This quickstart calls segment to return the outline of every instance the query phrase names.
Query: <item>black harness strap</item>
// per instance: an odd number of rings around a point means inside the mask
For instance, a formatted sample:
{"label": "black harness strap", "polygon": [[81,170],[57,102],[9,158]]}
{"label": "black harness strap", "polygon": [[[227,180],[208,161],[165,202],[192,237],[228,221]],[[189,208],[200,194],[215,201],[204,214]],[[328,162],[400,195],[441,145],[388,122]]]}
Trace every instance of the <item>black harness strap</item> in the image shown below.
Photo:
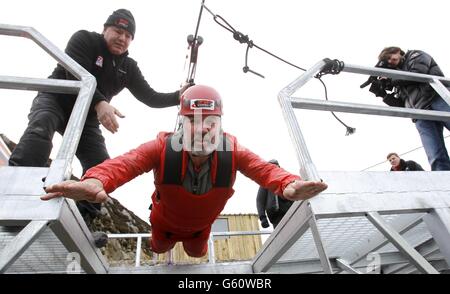
{"label": "black harness strap", "polygon": [[165,160],[164,167],[164,171],[163,184],[171,184],[180,185],[182,184],[181,180],[182,168],[182,151],[177,152],[173,150],[171,142],[173,135],[167,136],[166,143]]}
{"label": "black harness strap", "polygon": [[230,187],[232,171],[232,152],[225,134],[222,137],[223,146],[221,150],[217,152],[217,166],[216,181],[214,185],[216,187]]}

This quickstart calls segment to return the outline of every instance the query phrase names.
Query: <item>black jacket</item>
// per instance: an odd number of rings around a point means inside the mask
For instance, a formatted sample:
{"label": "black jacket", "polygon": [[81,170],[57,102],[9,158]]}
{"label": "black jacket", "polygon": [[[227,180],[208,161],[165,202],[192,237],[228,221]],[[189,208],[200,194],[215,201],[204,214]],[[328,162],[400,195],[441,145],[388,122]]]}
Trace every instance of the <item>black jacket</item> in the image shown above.
{"label": "black jacket", "polygon": [[[429,109],[434,98],[437,94],[429,84],[409,81],[397,80],[393,80],[392,82],[399,90],[400,97],[404,102],[405,107],[417,109]],[[440,76],[444,76],[444,74],[431,56],[425,52],[418,50],[410,50],[404,55],[404,60],[397,69],[409,72]]]}
{"label": "black jacket", "polygon": [[[417,163],[411,160],[407,161],[406,161],[402,159],[400,161],[400,170],[403,171],[424,171],[424,169]],[[393,167],[392,169],[391,167],[391,171],[394,171]]]}
{"label": "black jacket", "polygon": [[[65,52],[95,77],[97,82],[97,88],[93,97],[91,110],[89,114],[90,117],[95,116],[94,106],[99,102],[103,100],[108,102],[124,88],[128,88],[133,95],[140,101],[148,106],[160,108],[177,105],[179,102],[179,91],[172,93],[159,93],[151,88],[143,76],[138,66],[136,61],[129,57],[127,52],[119,56],[112,55],[107,48],[106,42],[103,35],[93,32],[82,30],[75,33],[69,41]],[[70,113],[73,107],[76,96],[63,94],[58,97],[61,107]],[[50,78],[61,79],[76,79],[58,63]]]}
{"label": "black jacket", "polygon": [[279,197],[269,190],[262,187],[260,187],[258,191],[256,202],[257,207],[258,215],[261,221],[262,221],[268,217],[270,221],[275,227],[284,215],[289,209],[293,202],[289,200]]}

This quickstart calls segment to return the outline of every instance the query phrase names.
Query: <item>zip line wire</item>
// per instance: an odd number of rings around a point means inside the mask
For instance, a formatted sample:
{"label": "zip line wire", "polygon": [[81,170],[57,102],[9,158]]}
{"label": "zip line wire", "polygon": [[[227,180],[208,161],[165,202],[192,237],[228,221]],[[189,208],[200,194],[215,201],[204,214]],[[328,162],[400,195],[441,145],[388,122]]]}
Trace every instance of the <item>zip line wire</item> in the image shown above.
{"label": "zip line wire", "polygon": [[[203,8],[212,15],[215,22],[222,27],[233,34],[233,38],[238,41],[242,44],[247,44],[247,47],[245,57],[245,65],[243,68],[244,73],[250,72],[262,78],[266,78],[263,75],[251,69],[248,65],[248,54],[250,49],[254,47],[275,58],[293,67],[306,72],[306,69],[296,65],[261,47],[255,44],[248,36],[238,31],[228,22],[221,16],[212,12],[208,7],[204,4],[205,0],[203,0],[201,5],[202,7],[200,11],[198,20],[197,24],[196,35],[198,31]],[[343,63],[337,60],[333,60],[327,59],[327,66],[328,72],[322,72],[315,77],[320,81],[324,88],[325,99],[328,100],[328,93],[326,85],[321,78],[323,75],[328,73],[335,74],[339,73],[343,67]],[[343,125],[346,127],[346,135],[350,135],[354,133],[356,129],[352,127],[350,127],[337,117],[335,113],[331,111],[332,115]]]}

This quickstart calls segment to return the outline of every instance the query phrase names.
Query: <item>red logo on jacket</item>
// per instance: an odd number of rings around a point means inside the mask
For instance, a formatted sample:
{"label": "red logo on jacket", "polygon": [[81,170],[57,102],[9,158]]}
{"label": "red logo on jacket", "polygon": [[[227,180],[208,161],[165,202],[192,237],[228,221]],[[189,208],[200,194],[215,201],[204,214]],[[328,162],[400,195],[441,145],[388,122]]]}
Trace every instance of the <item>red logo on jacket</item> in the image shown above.
{"label": "red logo on jacket", "polygon": [[103,65],[103,58],[102,56],[98,56],[95,63],[97,66],[102,67]]}

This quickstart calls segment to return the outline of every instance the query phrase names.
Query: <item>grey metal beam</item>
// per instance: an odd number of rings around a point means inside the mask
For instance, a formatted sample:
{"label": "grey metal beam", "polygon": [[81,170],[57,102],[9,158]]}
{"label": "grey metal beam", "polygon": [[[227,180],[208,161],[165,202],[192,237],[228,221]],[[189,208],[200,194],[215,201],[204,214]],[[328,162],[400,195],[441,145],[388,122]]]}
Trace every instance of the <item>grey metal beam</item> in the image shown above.
{"label": "grey metal beam", "polygon": [[252,263],[253,271],[257,273],[262,272],[266,272],[306,231],[308,228],[308,224],[309,220],[312,215],[309,206],[308,201],[296,201],[291,207],[277,227],[254,258]]}
{"label": "grey metal beam", "polygon": [[444,208],[442,209],[433,209],[431,212],[424,216],[424,221],[432,235],[438,245],[441,252],[443,254],[448,265],[450,265],[450,208]]}
{"label": "grey metal beam", "polygon": [[282,97],[290,96],[312,79],[323,69],[326,64],[325,60],[320,60],[309,69],[306,71],[300,76],[288,85],[282,89],[279,95],[284,96]]}
{"label": "grey metal beam", "polygon": [[6,89],[19,90],[42,91],[56,93],[77,94],[81,86],[81,82],[77,81],[68,80],[52,79],[43,79],[23,77],[1,76],[0,74],[0,88]]}
{"label": "grey metal beam", "polygon": [[[44,192],[42,188],[43,184],[42,180],[48,172],[48,168],[28,167],[22,167],[2,166],[0,169],[0,195],[15,195],[13,196],[21,195],[40,195]],[[24,185],[25,182],[28,185]]]}
{"label": "grey metal beam", "polygon": [[[308,259],[306,260],[297,260],[281,261],[276,263],[269,269],[267,273],[280,274],[312,274],[323,273],[323,268],[320,259]],[[338,266],[335,258],[331,258],[330,262],[333,272],[339,271],[340,268]]]}
{"label": "grey metal beam", "polygon": [[[386,239],[384,235],[380,233],[380,234],[369,239],[367,243],[344,256],[342,258],[347,261],[351,265],[357,264],[360,260],[365,259],[368,254],[372,252],[375,252],[383,247],[389,243],[389,240]],[[422,222],[422,216],[415,216],[417,215],[402,219],[398,222],[391,224],[393,228],[401,234],[403,234],[415,227]]]}
{"label": "grey metal beam", "polygon": [[104,257],[101,253],[99,249],[95,247],[92,235],[86,225],[73,200],[69,199],[64,199],[64,204],[61,211],[61,215],[60,219],[52,224],[51,228],[55,234],[71,254],[72,252],[80,254],[81,268],[88,273],[92,273],[103,274],[108,272],[108,265]]}
{"label": "grey metal beam", "polygon": [[21,255],[47,227],[49,221],[31,221],[28,225],[24,227],[8,245],[1,250],[0,255],[0,273],[4,273],[8,268],[11,265],[18,259]]}
{"label": "grey metal beam", "polygon": [[429,83],[437,93],[450,105],[450,94],[447,88],[437,79],[433,79],[433,81]]}
{"label": "grey metal beam", "polygon": [[300,168],[300,175],[305,179],[318,181],[320,178],[309,154],[304,137],[301,131],[297,120],[290,101],[289,100],[289,96],[315,76],[323,67],[326,63],[324,61],[320,61],[298,78],[280,91],[278,96],[278,100],[282,109],[283,116],[288,128],[289,133],[295,149]]}
{"label": "grey metal beam", "polygon": [[349,113],[396,117],[413,118],[418,119],[442,121],[446,121],[450,120],[450,115],[448,112],[429,110],[413,109],[398,107],[373,105],[365,104],[344,102],[324,100],[312,99],[295,97],[291,97],[290,100],[293,108],[303,109]]}
{"label": "grey metal beam", "polygon": [[4,24],[0,24],[0,34],[5,35],[28,38],[34,42],[57,61],[60,64],[66,69],[72,73],[76,78],[81,80],[90,75],[85,69],[66,54],[51,42],[35,29],[31,27],[21,26],[17,26]]}
{"label": "grey metal beam", "polygon": [[312,216],[309,221],[309,225],[312,233],[316,248],[320,258],[321,264],[323,268],[324,273],[329,274],[333,274],[333,272],[329,258],[324,245],[318,229],[317,224],[316,217]]}
{"label": "grey metal beam", "polygon": [[60,148],[55,159],[51,162],[49,173],[45,181],[46,186],[57,183],[70,178],[71,172],[71,165],[77,149],[82,132],[86,118],[88,114],[93,95],[96,88],[96,79],[91,75],[90,78],[85,77],[82,81],[83,85],[79,93],[64,133]]}
{"label": "grey metal beam", "polygon": [[[396,192],[405,194],[405,198],[411,192],[422,192],[426,193],[433,192],[444,192],[448,193],[450,190],[450,184],[448,180],[450,176],[450,171],[438,171],[428,172],[424,171],[404,172],[398,172],[394,173],[387,171],[368,171],[364,172],[358,171],[321,171],[321,176],[323,180],[330,184],[327,190],[325,190],[321,195],[328,194],[338,195],[343,194],[366,194],[375,193],[379,194]],[[435,201],[436,197],[431,197],[430,201]]]}
{"label": "grey metal beam", "polygon": [[404,240],[400,234],[391,228],[381,217],[378,213],[374,212],[367,213],[367,217],[377,229],[381,231],[391,242],[399,251],[406,255],[415,266],[422,272],[430,274],[437,274],[438,272],[427,262],[425,258],[418,253],[415,249]]}
{"label": "grey metal beam", "polygon": [[[187,274],[200,274],[204,273],[211,274],[249,274],[253,273],[251,263],[249,262],[231,262],[227,263],[205,264],[191,265],[167,265],[132,267],[109,267],[109,274]],[[273,265],[267,273],[270,274],[305,274],[324,273],[319,259],[309,259],[307,260],[298,260],[280,261]],[[391,253],[384,253],[380,254],[380,259],[384,266],[389,265],[404,264],[408,265],[409,260],[404,257],[400,252],[393,252]],[[360,263],[356,266],[352,267],[357,273],[364,273],[369,264],[368,260]],[[334,272],[340,270],[337,259],[333,257],[329,260]],[[441,259],[437,258],[432,262],[437,262]]]}
{"label": "grey metal beam", "polygon": [[436,79],[440,81],[450,82],[450,79],[442,76],[436,76],[410,72],[398,70],[381,68],[375,67],[368,67],[356,65],[348,64],[346,63],[342,71],[343,72],[362,74],[376,76],[380,76],[405,80],[415,81],[428,83]]}
{"label": "grey metal beam", "polygon": [[342,259],[338,259],[340,258],[336,259],[336,260],[338,267],[347,272],[354,274],[361,274],[361,272],[353,268],[349,263]]}
{"label": "grey metal beam", "polygon": [[[323,270],[320,259],[316,258],[311,259],[295,260],[286,260],[280,261],[275,264],[269,269],[268,273],[293,274],[312,274],[323,273]],[[386,253],[380,253],[380,260],[383,268],[393,265],[409,266],[410,262],[401,252],[388,252]],[[368,267],[371,266],[372,261],[362,260],[356,264],[345,270],[351,270],[351,269],[357,273],[362,274],[367,273]],[[343,270],[342,266],[348,265],[348,262],[336,257],[330,257],[330,263],[334,272],[342,271]],[[437,261],[442,260],[442,256],[431,257],[433,261]]]}
{"label": "grey metal beam", "polygon": [[269,235],[274,231],[264,230],[262,231],[240,231],[222,232],[211,232],[211,235],[215,236],[213,237],[222,236],[249,236],[262,235],[269,234]]}
{"label": "grey metal beam", "polygon": [[[439,259],[443,259],[443,258],[439,251],[439,248],[436,243],[433,239],[430,239],[415,247],[416,251],[421,255],[428,260],[435,254],[439,254],[438,260]],[[384,265],[383,272],[383,273],[388,274],[393,274],[398,273],[401,271],[411,269],[417,269],[417,268],[409,263],[405,263],[401,264],[396,264],[385,266]]]}
{"label": "grey metal beam", "polygon": [[328,189],[322,192],[320,196],[310,199],[311,208],[316,216],[322,218],[349,216],[363,216],[365,211],[376,211],[393,214],[398,212],[403,213],[418,211],[426,212],[433,208],[445,208],[450,207],[450,199],[448,195],[450,191],[449,171],[421,172],[398,172],[394,173],[384,172],[332,172],[320,171],[321,178],[329,185]]}
{"label": "grey metal beam", "polygon": [[235,262],[231,263],[202,264],[165,265],[145,266],[137,267],[110,267],[109,274],[252,274],[252,267],[250,262]]}
{"label": "grey metal beam", "polygon": [[[446,262],[443,260],[434,260],[430,261],[431,264],[436,270],[440,272],[441,271],[447,270],[449,269]],[[397,273],[400,274],[418,274],[421,272],[416,269],[417,268],[409,267]]]}
{"label": "grey metal beam", "polygon": [[[360,195],[330,195],[323,197],[316,197],[313,210],[318,219],[325,218],[351,217],[360,216],[364,216],[365,212],[370,211],[377,211],[383,214],[405,214],[412,213],[427,212],[435,207],[438,208],[446,208],[450,199],[444,199],[447,194],[443,192],[436,195],[436,193],[422,193],[416,192],[407,196],[400,193],[385,193],[381,195],[376,193]],[[427,202],[426,197],[439,196]]]}
{"label": "grey metal beam", "polygon": [[48,174],[48,168],[26,167],[16,167],[2,166],[0,170],[0,224],[7,225],[20,225],[33,219],[40,220],[56,220],[59,216],[59,211],[62,204],[62,199],[57,199],[53,201],[44,201],[40,200],[40,196],[44,193],[42,179]]}

